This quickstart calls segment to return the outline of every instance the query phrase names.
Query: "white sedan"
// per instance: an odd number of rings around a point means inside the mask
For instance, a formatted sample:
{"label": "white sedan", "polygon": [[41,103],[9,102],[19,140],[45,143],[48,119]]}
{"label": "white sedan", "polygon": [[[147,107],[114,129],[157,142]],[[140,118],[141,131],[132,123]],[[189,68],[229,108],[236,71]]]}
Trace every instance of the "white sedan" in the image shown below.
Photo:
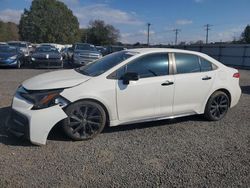
{"label": "white sedan", "polygon": [[42,145],[46,144],[47,137],[50,131],[55,125],[59,123],[67,136],[74,140],[84,140],[92,138],[102,131],[106,125],[111,126],[178,117],[196,114],[203,114],[208,120],[215,121],[222,119],[226,114],[229,109],[237,104],[241,95],[241,90],[239,86],[239,72],[235,69],[227,67],[216,60],[204,54],[197,52],[173,49],[136,49],[126,50],[111,54],[100,59],[86,66],[72,70],[64,70],[42,74],[25,81],[17,90],[12,103],[12,111],[8,123],[9,130],[16,135],[21,136],[26,136],[33,144]]}

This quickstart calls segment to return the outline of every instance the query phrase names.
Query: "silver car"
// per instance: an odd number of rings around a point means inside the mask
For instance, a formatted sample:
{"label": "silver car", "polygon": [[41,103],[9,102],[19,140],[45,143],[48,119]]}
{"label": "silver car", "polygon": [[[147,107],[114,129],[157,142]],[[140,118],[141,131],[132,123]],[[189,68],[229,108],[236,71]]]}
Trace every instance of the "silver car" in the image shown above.
{"label": "silver car", "polygon": [[72,63],[77,66],[84,66],[102,57],[102,54],[96,49],[94,45],[89,44],[85,43],[77,43],[73,45],[73,52],[72,59]]}

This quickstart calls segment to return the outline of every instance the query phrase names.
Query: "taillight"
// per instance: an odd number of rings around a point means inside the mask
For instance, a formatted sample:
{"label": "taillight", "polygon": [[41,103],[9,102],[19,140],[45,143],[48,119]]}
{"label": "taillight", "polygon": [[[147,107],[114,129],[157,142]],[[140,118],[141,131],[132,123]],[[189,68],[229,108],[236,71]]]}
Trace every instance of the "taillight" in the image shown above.
{"label": "taillight", "polygon": [[238,72],[236,73],[234,73],[233,76],[235,78],[240,78],[240,73]]}

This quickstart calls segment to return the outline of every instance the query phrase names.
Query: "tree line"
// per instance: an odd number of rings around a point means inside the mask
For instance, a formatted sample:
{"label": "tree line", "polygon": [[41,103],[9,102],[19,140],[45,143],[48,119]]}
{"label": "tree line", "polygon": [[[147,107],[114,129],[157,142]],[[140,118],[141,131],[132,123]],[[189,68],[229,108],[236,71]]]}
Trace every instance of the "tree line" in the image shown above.
{"label": "tree line", "polygon": [[18,40],[19,38],[18,29],[18,25],[14,24],[16,23],[8,22],[4,22],[0,20],[0,42],[3,41]]}
{"label": "tree line", "polygon": [[20,21],[18,25],[10,22],[6,23],[0,20],[0,41],[19,40],[28,41],[34,43],[51,43],[70,44],[81,41],[84,42],[88,42],[97,45],[105,45],[112,44],[116,43],[119,39],[120,33],[118,29],[111,25],[106,23],[101,20],[95,20],[90,22],[87,28],[80,28],[78,20],[76,16],[74,16],[72,11],[62,2],[55,0],[32,0],[31,6],[29,10],[25,9],[21,16]]}
{"label": "tree line", "polygon": [[[18,25],[14,23],[8,22],[6,23],[0,20],[0,41],[18,40],[22,40],[27,41],[34,43],[51,43],[70,44],[81,41],[91,43],[97,45],[105,45],[114,44],[118,42],[120,37],[120,33],[118,29],[111,25],[106,23],[101,20],[95,20],[90,22],[87,28],[80,28],[78,20],[76,16],[74,16],[72,11],[62,2],[55,0],[33,0],[31,4],[30,9],[25,9],[21,17],[20,21]],[[236,41],[231,41],[234,43],[246,43],[250,44],[250,25],[247,25],[245,29],[242,34],[240,39]]]}

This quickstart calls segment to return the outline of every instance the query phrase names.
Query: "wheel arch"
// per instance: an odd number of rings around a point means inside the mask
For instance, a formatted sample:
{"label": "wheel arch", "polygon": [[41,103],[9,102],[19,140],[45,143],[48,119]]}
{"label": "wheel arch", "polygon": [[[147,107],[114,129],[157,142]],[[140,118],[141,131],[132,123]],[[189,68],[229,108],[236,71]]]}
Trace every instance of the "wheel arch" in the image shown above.
{"label": "wheel arch", "polygon": [[[214,93],[219,91],[223,92],[228,96],[229,100],[229,106],[231,106],[231,94],[229,90],[224,88],[220,88],[222,89],[218,89],[211,94],[210,96]],[[210,98],[210,97],[209,96],[209,98]]]}
{"label": "wheel arch", "polygon": [[210,98],[214,93],[219,91],[223,92],[228,96],[229,100],[229,106],[231,106],[231,101],[232,97],[231,99],[231,94],[229,90],[225,88],[219,88],[215,90],[211,93],[210,94],[206,100],[205,105],[204,103],[203,110],[201,111],[205,112],[205,109],[208,102]]}

